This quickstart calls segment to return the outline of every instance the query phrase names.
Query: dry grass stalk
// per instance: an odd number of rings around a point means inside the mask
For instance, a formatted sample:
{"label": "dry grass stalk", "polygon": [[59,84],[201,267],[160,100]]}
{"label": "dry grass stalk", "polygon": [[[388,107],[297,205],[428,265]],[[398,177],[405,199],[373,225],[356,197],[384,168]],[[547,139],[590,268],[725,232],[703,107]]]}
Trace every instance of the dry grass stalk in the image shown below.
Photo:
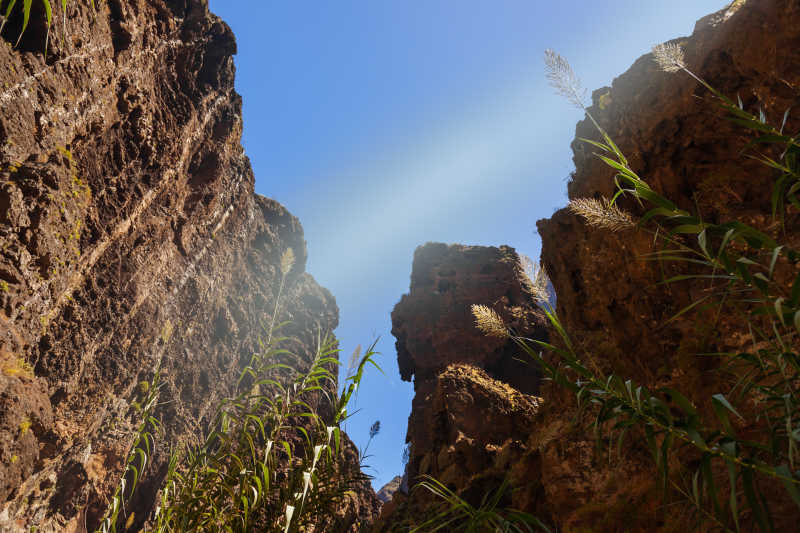
{"label": "dry grass stalk", "polygon": [[563,96],[571,103],[579,109],[586,110],[587,91],[583,86],[567,60],[562,56],[551,49],[546,49],[545,56],[546,76],[551,86],[555,89],[557,93]]}
{"label": "dry grass stalk", "polygon": [[289,272],[294,264],[295,260],[295,256],[292,248],[287,248],[281,258],[281,266],[280,264],[281,271],[284,276]]}
{"label": "dry grass stalk", "polygon": [[686,65],[682,48],[677,43],[666,43],[657,45],[652,48],[654,59],[665,72],[673,73],[682,70],[686,70]]}
{"label": "dry grass stalk", "polygon": [[592,198],[581,198],[569,201],[568,209],[574,214],[580,216],[585,219],[589,225],[615,232],[634,228],[636,225],[631,215],[621,209],[604,198],[600,200]]}
{"label": "dry grass stalk", "polygon": [[476,321],[476,327],[488,336],[493,337],[504,338],[510,336],[501,317],[495,311],[484,305],[480,305],[472,304],[471,309],[472,313]]}

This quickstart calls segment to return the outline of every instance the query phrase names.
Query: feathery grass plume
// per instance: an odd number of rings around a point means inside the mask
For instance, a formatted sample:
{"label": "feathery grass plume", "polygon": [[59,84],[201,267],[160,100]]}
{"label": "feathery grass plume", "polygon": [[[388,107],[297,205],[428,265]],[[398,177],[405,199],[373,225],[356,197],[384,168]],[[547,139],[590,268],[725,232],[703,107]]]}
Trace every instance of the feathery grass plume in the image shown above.
{"label": "feathery grass plume", "polygon": [[555,89],[557,93],[563,96],[578,109],[586,110],[587,91],[582,85],[579,79],[566,59],[562,56],[551,49],[546,49],[544,53],[545,55],[546,76],[551,86]]}
{"label": "feathery grass plume", "polygon": [[536,266],[532,259],[526,255],[520,254],[520,262],[524,273],[527,278],[529,288],[536,302],[542,304],[547,304],[550,300],[550,295],[548,291],[548,287],[550,282],[549,277],[543,265]]}
{"label": "feathery grass plume", "polygon": [[471,309],[472,313],[476,321],[476,327],[488,336],[502,338],[509,337],[508,332],[502,319],[495,311],[484,305],[472,304]]}
{"label": "feathery grass plume", "polygon": [[544,266],[540,264],[539,268],[536,270],[532,285],[532,291],[535,301],[540,304],[548,304],[550,301],[550,294],[548,290],[548,287],[550,283],[549,277]]}
{"label": "feathery grass plume", "polygon": [[356,347],[349,359],[346,371],[346,377],[352,376],[357,367],[360,360],[360,353],[362,348],[360,344],[356,346]]}
{"label": "feathery grass plume", "polygon": [[652,51],[654,59],[665,72],[675,73],[686,68],[683,51],[681,47],[676,43],[662,43],[653,47]]}
{"label": "feathery grass plume", "polygon": [[634,228],[636,224],[630,214],[629,214],[610,202],[605,197],[599,200],[592,198],[579,198],[569,202],[568,207],[569,211],[576,215],[583,217],[589,225],[600,228],[609,230],[613,232]]}
{"label": "feathery grass plume", "polygon": [[292,248],[287,248],[283,254],[281,258],[281,266],[280,264],[281,271],[284,276],[290,271],[293,266],[295,262],[295,256]]}

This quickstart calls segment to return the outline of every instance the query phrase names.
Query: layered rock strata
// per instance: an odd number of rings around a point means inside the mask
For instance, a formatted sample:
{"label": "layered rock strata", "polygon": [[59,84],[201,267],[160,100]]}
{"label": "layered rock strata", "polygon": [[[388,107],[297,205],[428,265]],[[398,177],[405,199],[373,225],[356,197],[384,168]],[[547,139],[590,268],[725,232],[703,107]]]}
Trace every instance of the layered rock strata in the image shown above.
{"label": "layered rock strata", "polygon": [[[275,307],[282,254],[291,247],[297,259],[287,278],[279,316],[291,323],[283,333],[296,339],[291,348],[308,364],[318,330],[333,330],[339,317],[334,298],[305,272],[306,250],[301,224],[277,202],[253,194],[253,172],[241,146],[241,100],[234,90],[234,37],[228,26],[209,12],[205,0],[108,0],[92,11],[88,2],[67,2],[66,29],[59,17],[50,35],[47,57],[43,56],[44,28],[33,22],[18,48],[0,47],[0,257],[0,531],[79,531],[96,526],[122,473],[125,454],[133,439],[136,392],[160,367],[162,391],[156,415],[164,425],[134,501],[128,504],[129,530],[138,530],[151,513],[171,448],[200,439],[219,399],[231,393],[230,385],[258,346],[263,324]],[[368,521],[378,503],[366,484],[344,512]],[[15,41],[20,22],[12,17],[2,36]]]}

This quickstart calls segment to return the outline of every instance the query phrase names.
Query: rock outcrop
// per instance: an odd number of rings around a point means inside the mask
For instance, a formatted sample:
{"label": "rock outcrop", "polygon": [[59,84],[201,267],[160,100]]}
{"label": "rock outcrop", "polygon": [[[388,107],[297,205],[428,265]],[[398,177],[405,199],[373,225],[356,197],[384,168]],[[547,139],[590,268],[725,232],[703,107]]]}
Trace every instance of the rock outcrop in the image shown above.
{"label": "rock outcrop", "polygon": [[400,489],[402,482],[403,476],[396,476],[387,483],[379,490],[376,493],[377,498],[382,502],[385,503],[391,500],[394,494]]}
{"label": "rock outcrop", "polygon": [[[426,475],[432,476],[454,488],[471,500],[479,500],[486,492],[495,489],[507,478],[514,491],[514,503],[521,507],[534,495],[527,490],[532,471],[523,469],[529,451],[525,442],[532,430],[541,399],[534,395],[539,389],[539,373],[536,365],[518,360],[518,350],[511,340],[488,337],[476,329],[470,305],[477,304],[491,307],[519,334],[542,340],[547,338],[544,316],[534,305],[530,282],[515,251],[506,245],[499,248],[429,243],[415,250],[409,294],[403,296],[391,314],[401,376],[406,380],[414,379],[415,394],[408,426],[409,458],[406,474],[411,485]],[[393,500],[384,506],[380,528],[395,527],[408,517],[422,517],[434,499],[423,492],[412,492],[409,499],[403,492],[396,492]]]}
{"label": "rock outcrop", "polygon": [[[108,0],[92,11],[88,2],[68,2],[65,29],[57,16],[45,58],[42,53],[44,37],[38,2],[19,48],[0,46],[0,253],[0,531],[83,531],[96,526],[118,482],[134,432],[131,403],[137,396],[137,387],[161,367],[161,401],[156,413],[164,428],[134,501],[129,504],[129,530],[138,530],[151,513],[171,447],[197,440],[207,427],[217,400],[229,394],[238,372],[258,348],[263,321],[274,309],[282,254],[290,247],[297,257],[285,287],[280,316],[291,323],[283,333],[296,339],[292,349],[309,363],[318,329],[333,330],[339,317],[334,298],[305,271],[306,249],[300,222],[276,202],[253,194],[253,172],[241,146],[241,100],[234,90],[234,38],[230,28],[209,12],[205,0]],[[379,504],[365,483],[349,511],[368,521]],[[2,35],[14,41],[21,24],[13,16]]]}

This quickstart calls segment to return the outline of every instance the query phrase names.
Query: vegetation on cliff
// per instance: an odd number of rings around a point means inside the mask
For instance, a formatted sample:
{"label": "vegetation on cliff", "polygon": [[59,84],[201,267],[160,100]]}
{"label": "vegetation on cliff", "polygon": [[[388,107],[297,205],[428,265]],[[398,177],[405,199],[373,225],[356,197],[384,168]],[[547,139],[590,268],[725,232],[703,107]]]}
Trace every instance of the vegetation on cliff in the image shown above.
{"label": "vegetation on cliff", "polygon": [[[718,362],[720,391],[696,406],[687,393],[668,387],[652,389],[620,374],[603,372],[590,352],[579,351],[544,297],[539,302],[560,339],[559,344],[528,339],[509,330],[497,313],[484,306],[473,306],[477,327],[489,336],[512,338],[543,370],[548,378],[575,393],[581,415],[592,417],[596,444],[647,446],[661,475],[665,507],[676,493],[694,506],[698,523],[730,532],[757,528],[764,533],[786,528],[786,507],[788,500],[800,507],[800,475],[798,451],[800,440],[800,357],[797,350],[800,327],[800,254],[794,249],[782,223],[788,206],[800,208],[799,136],[784,133],[788,109],[779,127],[769,125],[763,111],[756,116],[745,110],[741,100],[735,103],[688,69],[678,44],[655,46],[654,58],[666,72],[684,71],[705,87],[730,120],[753,132],[751,156],[776,171],[772,188],[772,218],[780,223],[780,235],[773,237],[739,220],[705,221],[699,212],[681,208],[654,189],[631,169],[628,160],[586,107],[579,81],[565,59],[550,50],[545,55],[549,79],[558,92],[584,111],[602,136],[601,140],[582,139],[599,151],[595,154],[615,171],[616,194],[610,199],[585,198],[572,200],[569,208],[589,224],[607,231],[646,231],[652,234],[656,250],[646,259],[663,263],[676,262],[692,268],[689,272],[664,279],[661,284],[676,284],[690,280],[708,281],[706,294],[677,312],[672,318],[700,309],[718,319],[727,315],[739,320],[751,348],[736,352],[701,354]],[[631,206],[644,211],[637,221],[618,204],[633,199]],[[775,484],[785,489],[783,497],[775,492]]]}

